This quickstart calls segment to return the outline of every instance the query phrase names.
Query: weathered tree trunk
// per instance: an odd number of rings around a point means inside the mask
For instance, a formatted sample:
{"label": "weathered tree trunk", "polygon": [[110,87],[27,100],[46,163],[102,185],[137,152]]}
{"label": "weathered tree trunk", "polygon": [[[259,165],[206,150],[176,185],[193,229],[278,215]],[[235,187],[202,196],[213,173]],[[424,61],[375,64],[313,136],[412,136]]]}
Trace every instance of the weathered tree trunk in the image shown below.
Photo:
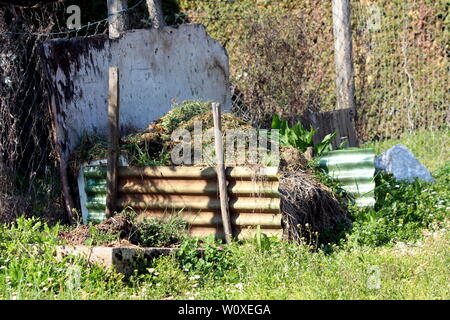
{"label": "weathered tree trunk", "polygon": [[161,0],[147,0],[147,3],[149,14],[150,19],[154,28],[160,28],[166,26],[166,25],[162,8],[162,4]]}

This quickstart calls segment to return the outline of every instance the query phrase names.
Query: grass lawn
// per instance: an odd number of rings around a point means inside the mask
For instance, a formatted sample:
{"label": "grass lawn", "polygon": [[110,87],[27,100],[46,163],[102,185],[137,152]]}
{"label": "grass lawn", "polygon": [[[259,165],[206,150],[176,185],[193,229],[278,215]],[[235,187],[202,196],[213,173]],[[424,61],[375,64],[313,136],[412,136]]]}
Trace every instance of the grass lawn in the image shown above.
{"label": "grass lawn", "polygon": [[[112,270],[105,270],[97,266],[87,266],[84,261],[68,258],[60,262],[56,261],[53,256],[52,234],[42,234],[43,250],[38,254],[21,244],[21,240],[12,240],[2,252],[0,276],[0,298],[5,299],[446,299],[450,298],[449,274],[450,258],[449,244],[450,232],[448,227],[426,234],[421,242],[414,244],[398,244],[392,247],[341,249],[327,255],[323,251],[311,252],[307,247],[271,241],[269,247],[259,248],[252,242],[228,247],[224,252],[217,253],[211,245],[211,250],[200,263],[192,261],[186,251],[183,257],[172,256],[156,259],[148,270],[127,279]],[[33,224],[26,221],[27,229],[33,228]]]}

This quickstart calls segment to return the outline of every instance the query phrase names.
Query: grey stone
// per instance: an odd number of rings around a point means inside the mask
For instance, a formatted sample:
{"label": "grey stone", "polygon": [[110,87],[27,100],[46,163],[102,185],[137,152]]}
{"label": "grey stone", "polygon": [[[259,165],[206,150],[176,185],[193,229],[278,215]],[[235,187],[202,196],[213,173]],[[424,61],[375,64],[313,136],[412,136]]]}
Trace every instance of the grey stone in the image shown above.
{"label": "grey stone", "polygon": [[421,164],[407,147],[401,144],[397,144],[380,155],[375,160],[375,167],[377,171],[383,170],[385,172],[393,174],[397,181],[405,181],[412,182],[417,178],[427,182],[433,182],[434,180],[428,169]]}

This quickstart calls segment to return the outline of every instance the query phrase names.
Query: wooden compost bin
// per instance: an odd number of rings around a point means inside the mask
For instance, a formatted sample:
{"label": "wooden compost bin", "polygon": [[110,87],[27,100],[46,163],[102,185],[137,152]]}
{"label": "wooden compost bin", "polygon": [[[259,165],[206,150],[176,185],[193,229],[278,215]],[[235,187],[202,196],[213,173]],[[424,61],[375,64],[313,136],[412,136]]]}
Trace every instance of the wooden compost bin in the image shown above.
{"label": "wooden compost bin", "polygon": [[[138,218],[152,218],[165,219],[176,213],[189,224],[191,235],[201,237],[213,234],[218,238],[224,238],[222,226],[216,169],[211,167],[119,167],[119,183],[117,205],[118,210],[130,208],[139,214]],[[279,194],[278,189],[278,169],[274,167],[259,168],[256,173],[254,169],[247,167],[230,167],[226,169],[227,187],[230,200],[229,205],[234,237],[241,239],[251,237],[256,233],[256,226],[260,226],[262,232],[268,235],[282,236],[282,232]],[[106,178],[106,167],[83,167],[86,198],[85,207],[89,221],[100,221],[105,219],[105,211],[107,189]]]}

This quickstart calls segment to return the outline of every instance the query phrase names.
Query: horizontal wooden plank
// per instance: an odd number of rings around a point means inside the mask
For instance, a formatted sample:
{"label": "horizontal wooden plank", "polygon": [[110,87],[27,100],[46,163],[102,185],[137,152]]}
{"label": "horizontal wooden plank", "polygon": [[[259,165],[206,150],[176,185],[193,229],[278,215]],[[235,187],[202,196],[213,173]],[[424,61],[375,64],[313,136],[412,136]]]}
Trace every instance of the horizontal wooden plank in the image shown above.
{"label": "horizontal wooden plank", "polygon": [[[120,195],[118,202],[118,206],[123,208],[128,207],[143,209],[184,209],[215,210],[220,208],[220,203],[217,197],[177,195],[164,195],[137,194],[133,195]],[[262,198],[240,197],[238,198],[230,198],[230,209],[239,211],[242,210],[251,210],[254,212],[262,211],[267,212],[279,212],[280,208],[280,198]]]}
{"label": "horizontal wooden plank", "polygon": [[[176,166],[172,167],[164,166],[159,167],[121,167],[119,170],[120,177],[134,177],[157,178],[184,178],[195,179],[200,178],[209,179],[213,179],[217,178],[216,168],[208,167],[204,167]],[[259,168],[241,167],[226,168],[226,178],[246,179],[250,180],[259,177],[263,177],[268,180],[278,180],[278,167],[263,167]]]}
{"label": "horizontal wooden plank", "polygon": [[[164,220],[169,220],[175,217],[184,220],[189,224],[193,226],[216,226],[222,224],[222,219],[220,213],[217,211],[202,211],[195,213],[189,212],[173,213],[173,214],[166,211],[157,210],[151,211],[148,210],[139,212],[138,220],[148,219],[152,218]],[[236,226],[255,226],[259,225],[264,227],[281,228],[281,214],[267,213],[236,213],[230,212],[231,223]]]}
{"label": "horizontal wooden plank", "polygon": [[[202,238],[214,235],[216,239],[224,239],[224,235],[221,227],[202,227],[194,226],[189,229],[191,236]],[[247,228],[233,227],[233,236],[240,240],[254,238],[257,232],[256,228]],[[268,236],[274,236],[281,239],[284,230],[276,228],[277,229],[271,228],[261,228],[261,233],[265,234]]]}
{"label": "horizontal wooden plank", "polygon": [[[217,184],[214,180],[204,180],[160,179],[124,178],[120,180],[118,188],[119,193],[126,194],[187,194],[185,195],[217,194],[218,191]],[[227,187],[229,194],[234,195],[261,195],[265,197],[279,197],[278,186],[278,181],[230,181]],[[107,188],[106,184],[106,180],[90,182],[86,183],[86,192],[89,194],[102,193],[106,193]]]}

